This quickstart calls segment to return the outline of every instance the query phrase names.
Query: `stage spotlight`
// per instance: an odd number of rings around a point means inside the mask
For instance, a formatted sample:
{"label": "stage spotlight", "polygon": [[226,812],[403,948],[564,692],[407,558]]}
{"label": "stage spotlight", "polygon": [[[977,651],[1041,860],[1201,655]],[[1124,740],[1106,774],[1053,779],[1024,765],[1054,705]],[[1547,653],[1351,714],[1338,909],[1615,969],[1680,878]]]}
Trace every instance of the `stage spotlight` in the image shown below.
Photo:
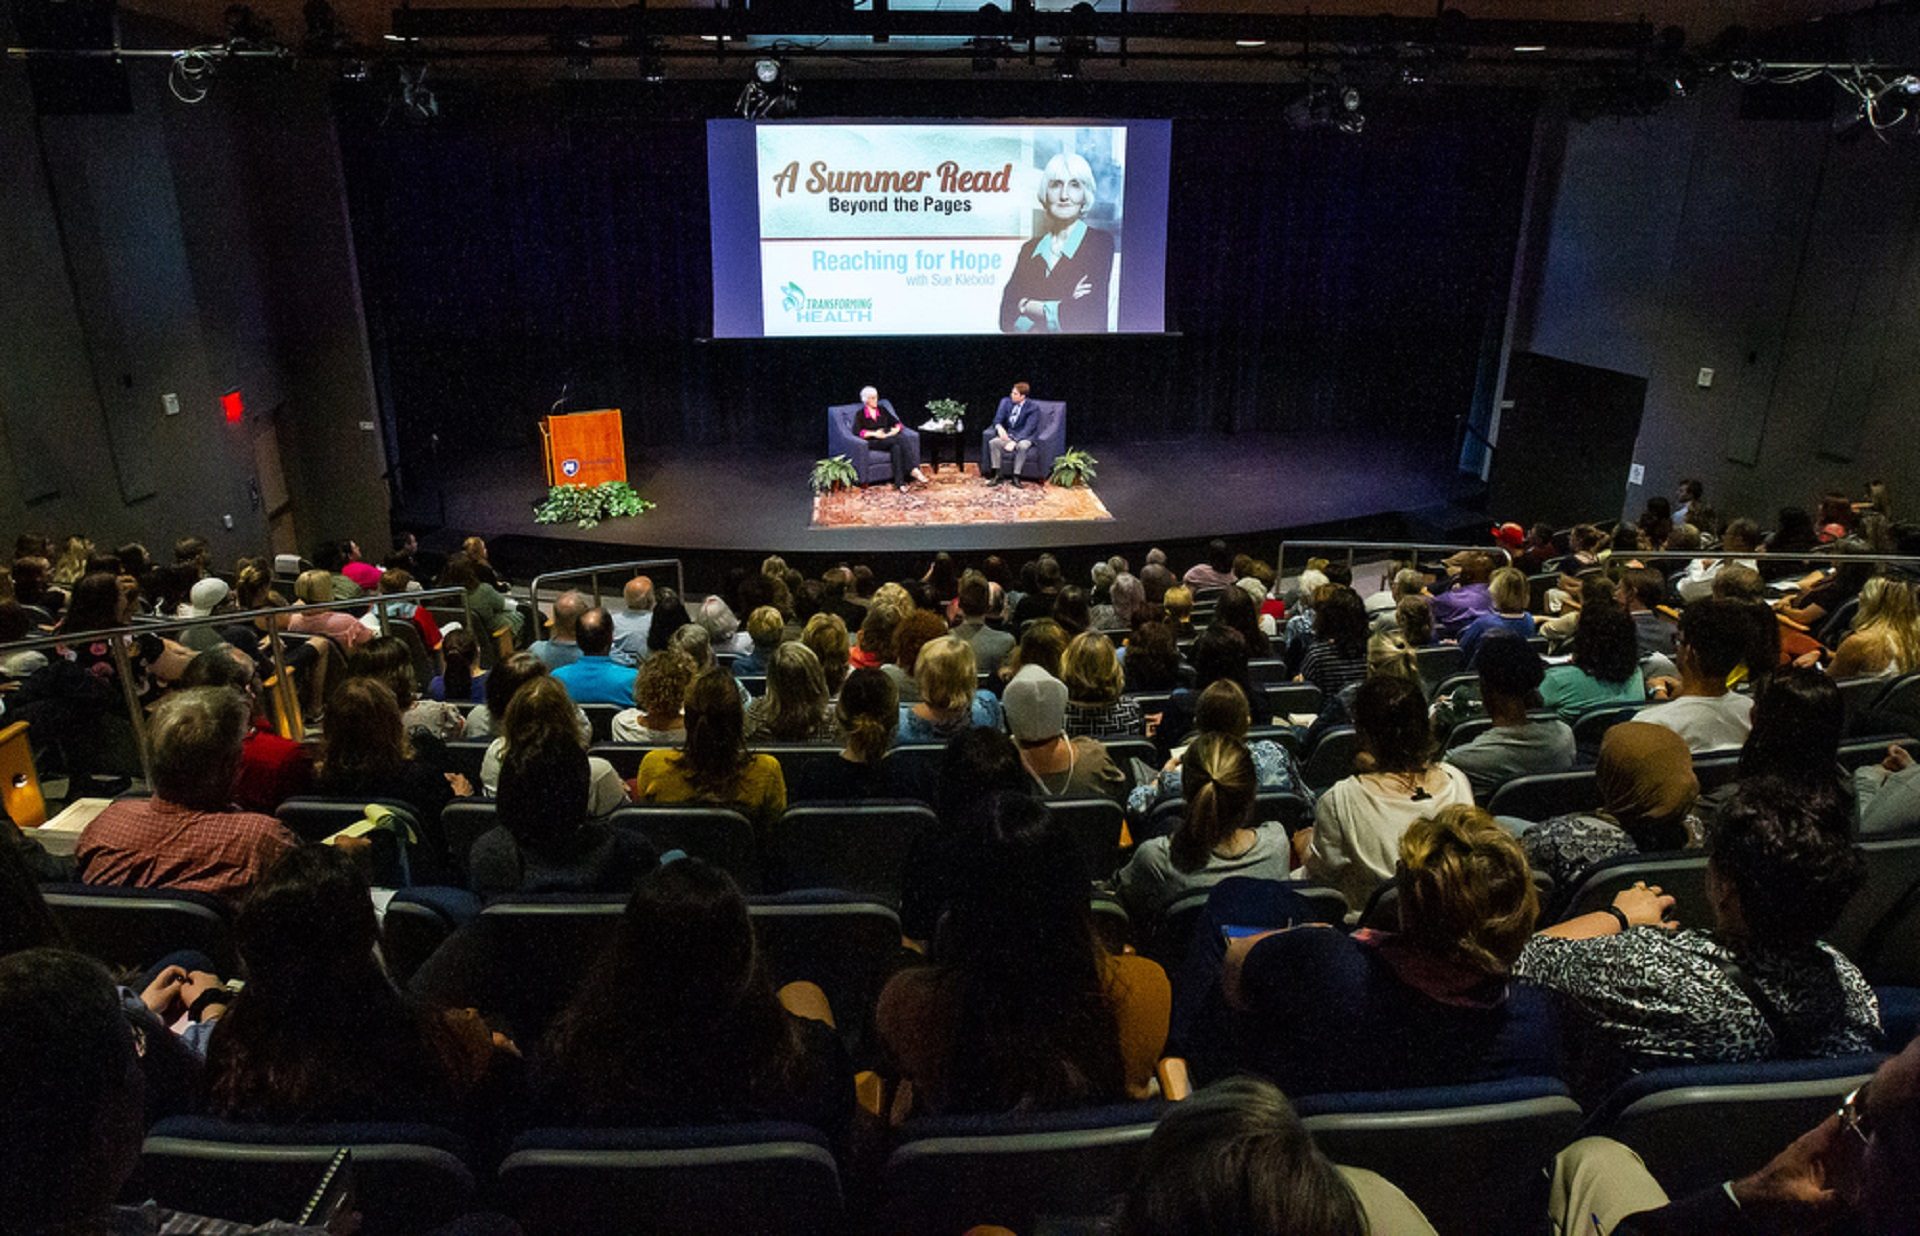
{"label": "stage spotlight", "polygon": [[797,109],[798,86],[793,83],[782,62],[773,58],[762,58],[753,63],[751,76],[742,91],[736,105],[736,111],[742,118],[758,120],[790,115]]}
{"label": "stage spotlight", "polygon": [[403,63],[398,66],[399,88],[396,95],[389,101],[388,116],[397,111],[405,119],[416,122],[426,122],[438,117],[440,110],[436,94],[426,83],[427,67],[425,63]]}
{"label": "stage spotlight", "polygon": [[759,58],[753,66],[755,79],[763,86],[771,86],[780,80],[782,73],[782,66],[779,60],[772,58]]}

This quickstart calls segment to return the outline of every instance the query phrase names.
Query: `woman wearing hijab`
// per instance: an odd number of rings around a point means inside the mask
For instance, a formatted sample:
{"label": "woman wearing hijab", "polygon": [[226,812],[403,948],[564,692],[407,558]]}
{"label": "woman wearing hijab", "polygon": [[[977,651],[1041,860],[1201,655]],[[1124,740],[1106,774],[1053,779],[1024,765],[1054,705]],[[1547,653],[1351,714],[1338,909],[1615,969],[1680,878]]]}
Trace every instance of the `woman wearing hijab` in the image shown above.
{"label": "woman wearing hijab", "polygon": [[1530,827],[1520,837],[1532,868],[1552,876],[1559,896],[1569,896],[1583,873],[1597,863],[1619,855],[1699,847],[1702,829],[1691,812],[1700,792],[1687,743],[1674,731],[1650,723],[1626,722],[1610,727],[1601,745],[1596,773],[1602,807],[1597,811],[1563,815]]}

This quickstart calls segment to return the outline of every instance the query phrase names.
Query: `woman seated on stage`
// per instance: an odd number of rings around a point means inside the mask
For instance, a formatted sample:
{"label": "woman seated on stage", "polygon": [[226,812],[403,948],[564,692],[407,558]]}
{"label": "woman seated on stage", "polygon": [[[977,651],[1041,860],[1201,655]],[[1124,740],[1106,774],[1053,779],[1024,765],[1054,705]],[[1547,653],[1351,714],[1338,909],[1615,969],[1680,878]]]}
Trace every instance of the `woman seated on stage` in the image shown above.
{"label": "woman seated on stage", "polygon": [[749,753],[744,742],[744,716],[738,689],[728,672],[716,668],[703,671],[693,682],[686,699],[686,740],[684,748],[655,750],[645,755],[634,782],[635,797],[642,802],[671,804],[690,802],[714,803],[739,810],[763,834],[777,822],[786,808],[786,789],[781,767],[773,756]]}
{"label": "woman seated on stage", "polygon": [[892,482],[896,490],[905,491],[907,477],[924,484],[928,479],[918,466],[908,470],[906,445],[901,435],[903,424],[890,408],[880,406],[877,388],[868,385],[859,393],[863,405],[853,416],[852,427],[856,435],[864,441],[870,451],[884,451],[890,455],[892,470]]}
{"label": "woman seated on stage", "polygon": [[915,677],[922,697],[918,703],[901,706],[898,738],[901,743],[940,743],[975,725],[1000,730],[1004,722],[1000,701],[992,695],[978,691],[977,662],[971,646],[955,636],[944,636],[925,645],[916,660]]}

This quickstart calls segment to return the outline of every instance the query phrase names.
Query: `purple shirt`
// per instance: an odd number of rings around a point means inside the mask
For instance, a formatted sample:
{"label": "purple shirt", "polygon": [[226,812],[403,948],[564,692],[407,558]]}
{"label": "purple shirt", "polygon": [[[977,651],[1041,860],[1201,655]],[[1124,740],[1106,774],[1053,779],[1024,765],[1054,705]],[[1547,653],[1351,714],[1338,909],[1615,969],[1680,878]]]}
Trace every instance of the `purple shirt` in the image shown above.
{"label": "purple shirt", "polygon": [[1462,586],[1434,596],[1429,600],[1435,633],[1439,638],[1456,639],[1476,618],[1494,612],[1487,585],[1485,582]]}

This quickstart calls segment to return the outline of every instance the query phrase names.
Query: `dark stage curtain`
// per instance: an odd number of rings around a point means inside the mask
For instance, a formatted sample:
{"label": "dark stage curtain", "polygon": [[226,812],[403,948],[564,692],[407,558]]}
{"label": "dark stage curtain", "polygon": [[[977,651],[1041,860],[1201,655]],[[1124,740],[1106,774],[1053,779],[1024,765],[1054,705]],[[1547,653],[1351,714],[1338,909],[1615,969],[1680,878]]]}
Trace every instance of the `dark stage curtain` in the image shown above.
{"label": "dark stage curtain", "polygon": [[[1474,396],[1476,372],[1504,306],[1531,137],[1531,103],[1521,95],[1466,92],[1372,105],[1363,136],[1288,130],[1273,91],[1214,93],[1143,88],[1105,96],[1077,115],[1174,116],[1167,337],[704,341],[712,318],[704,123],[697,117],[582,106],[562,91],[514,102],[441,92],[447,116],[429,127],[379,123],[380,109],[342,100],[341,129],[357,252],[382,393],[404,471],[421,477],[430,434],[450,453],[522,443],[566,383],[573,407],[623,406],[630,444],[709,442],[823,447],[823,408],[875,383],[912,420],[929,398],[958,397],[983,421],[1012,380],[1069,402],[1074,444],[1175,437],[1198,431],[1366,429],[1447,440]],[[1030,99],[982,86],[955,104],[950,91],[918,97],[824,84],[808,93],[809,115],[930,115],[937,107],[983,116]]]}

